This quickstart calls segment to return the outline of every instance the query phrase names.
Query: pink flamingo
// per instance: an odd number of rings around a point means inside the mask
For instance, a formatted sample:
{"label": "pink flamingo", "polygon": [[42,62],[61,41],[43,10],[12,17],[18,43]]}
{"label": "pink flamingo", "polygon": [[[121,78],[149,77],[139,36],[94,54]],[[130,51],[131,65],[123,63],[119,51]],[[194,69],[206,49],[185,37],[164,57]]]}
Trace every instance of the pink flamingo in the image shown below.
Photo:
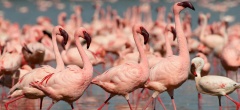
{"label": "pink flamingo", "polygon": [[[89,48],[91,42],[91,38],[84,28],[80,27],[75,32],[74,36],[76,45],[80,55],[82,57],[83,63],[83,69],[82,69],[76,65],[68,65],[67,68],[59,72],[50,75],[45,77],[41,82],[37,81],[30,84],[31,85],[42,91],[50,97],[53,99],[52,103],[48,108],[48,110],[53,106],[53,104],[61,100],[65,101],[71,105],[72,109],[74,109],[73,104],[73,102],[77,100],[82,96],[84,92],[91,82],[92,78],[93,69],[92,64],[88,58],[87,55],[84,50],[80,43],[79,38],[80,37],[84,38],[86,40],[87,44],[87,48]],[[47,82],[43,84],[44,80],[45,81]]]}
{"label": "pink flamingo", "polygon": [[139,51],[140,59],[140,63],[129,62],[118,66],[113,67],[108,70],[102,74],[96,77],[92,80],[92,83],[97,85],[101,87],[106,91],[110,93],[110,95],[108,99],[100,106],[98,110],[101,110],[104,106],[110,99],[116,95],[121,95],[125,97],[128,103],[131,110],[132,110],[132,108],[129,102],[129,93],[140,87],[142,87],[147,80],[149,75],[149,70],[147,58],[141,45],[139,40],[137,36],[137,33],[140,33],[144,38],[144,43],[145,45],[148,41],[149,34],[148,33],[141,25],[134,25],[132,29],[134,39],[136,43],[138,51]]}
{"label": "pink flamingo", "polygon": [[219,102],[219,110],[222,110],[221,103],[221,96],[225,96],[237,105],[236,110],[238,110],[240,106],[240,103],[232,99],[228,94],[232,93],[233,91],[239,88],[240,88],[240,83],[238,83],[229,78],[221,76],[209,75],[201,77],[200,72],[201,74],[201,71],[204,66],[204,61],[202,58],[198,57],[192,59],[191,64],[191,73],[194,74],[195,78],[197,91],[200,93],[206,94],[214,96],[218,96]]}
{"label": "pink flamingo", "polygon": [[[170,43],[169,40],[169,30],[173,35],[173,36],[171,40],[175,40],[176,38],[176,32],[174,26],[171,24],[167,24],[164,30],[165,43],[166,51],[166,57],[172,56],[173,54],[172,48]],[[162,58],[157,58],[159,59],[154,58],[152,61],[150,56],[150,59],[148,56],[149,68],[150,68],[154,67],[156,64],[160,62]],[[138,96],[137,102],[136,105],[136,109],[137,109],[139,101],[141,95],[144,90],[144,87],[143,89]],[[166,110],[166,109],[163,103],[162,102],[161,98],[159,97],[158,96],[158,100],[161,105],[162,105],[164,110]],[[153,62],[155,63],[150,63]],[[156,61],[153,61],[154,60]]]}
{"label": "pink flamingo", "polygon": [[56,39],[57,35],[60,35],[64,37],[64,39],[62,45],[63,47],[66,43],[67,37],[68,35],[64,29],[60,26],[56,26],[53,30],[52,35],[52,40],[54,47],[54,49],[57,65],[55,70],[53,67],[46,65],[45,65],[40,68],[38,68],[34,69],[20,79],[16,85],[15,85],[10,89],[8,98],[15,98],[5,103],[5,106],[7,110],[8,110],[8,105],[11,103],[24,97],[26,98],[35,99],[39,98],[41,99],[40,106],[40,110],[42,106],[42,101],[45,96],[44,92],[30,86],[29,84],[34,81],[40,81],[46,76],[53,73],[61,70],[64,69],[64,64],[62,60],[57,46]]}
{"label": "pink flamingo", "polygon": [[193,6],[190,2],[186,1],[182,2],[179,2],[175,3],[173,7],[173,11],[175,16],[175,24],[179,47],[179,56],[177,56],[173,55],[163,59],[157,64],[152,68],[150,70],[149,82],[146,83],[145,86],[147,88],[155,91],[152,95],[151,99],[149,100],[144,109],[146,109],[150,102],[155,98],[161,93],[165,91],[167,91],[170,96],[171,97],[174,110],[176,110],[176,106],[174,100],[174,89],[178,88],[179,87],[187,80],[190,61],[189,51],[188,50],[187,43],[181,24],[179,15],[182,10],[188,7],[189,8],[193,10],[195,10]]}

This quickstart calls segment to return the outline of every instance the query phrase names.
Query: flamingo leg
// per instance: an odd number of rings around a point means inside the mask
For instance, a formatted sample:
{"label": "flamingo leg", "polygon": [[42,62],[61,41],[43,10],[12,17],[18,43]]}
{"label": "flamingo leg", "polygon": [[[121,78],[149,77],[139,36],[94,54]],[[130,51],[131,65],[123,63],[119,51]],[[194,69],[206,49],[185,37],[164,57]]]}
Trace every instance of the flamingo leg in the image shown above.
{"label": "flamingo leg", "polygon": [[155,98],[151,97],[148,101],[146,105],[143,110],[146,110],[148,106],[153,100]]}
{"label": "flamingo leg", "polygon": [[74,107],[72,102],[70,105],[72,109],[73,110],[74,110]]}
{"label": "flamingo leg", "polygon": [[200,93],[198,93],[198,109],[201,110],[202,109],[201,105],[202,101],[202,98]]}
{"label": "flamingo leg", "polygon": [[20,96],[19,96],[9,101],[4,104],[6,109],[7,110],[9,110],[8,107],[9,104],[18,100],[26,96],[22,95]]}
{"label": "flamingo leg", "polygon": [[44,97],[40,98],[40,110],[42,110],[42,106],[43,98]]}
{"label": "flamingo leg", "polygon": [[107,100],[97,109],[100,110],[104,107],[104,106],[107,102],[108,104],[108,102],[114,95],[111,94]]}
{"label": "flamingo leg", "polygon": [[125,97],[128,103],[130,110],[133,110],[129,101],[129,94],[127,94],[123,97]]}
{"label": "flamingo leg", "polygon": [[144,87],[138,95],[136,105],[135,110],[137,110],[140,99],[141,95],[143,92],[145,88]]}
{"label": "flamingo leg", "polygon": [[146,109],[148,106],[153,100],[155,98],[160,94],[158,93],[160,92],[156,91],[152,94],[152,96],[148,101],[146,105],[143,110],[147,110]]}
{"label": "flamingo leg", "polygon": [[222,110],[221,101],[221,96],[218,96],[219,104],[219,110]]}
{"label": "flamingo leg", "polygon": [[173,105],[174,110],[176,110],[176,106],[175,103],[174,98],[175,97],[171,96],[171,100]]}
{"label": "flamingo leg", "polygon": [[52,102],[48,108],[46,109],[49,110],[50,110],[55,103],[53,100]]}
{"label": "flamingo leg", "polygon": [[127,100],[130,110],[133,110],[129,101],[130,100]]}
{"label": "flamingo leg", "polygon": [[240,103],[232,99],[230,96],[226,95],[225,96],[233,102],[234,102],[236,106],[236,110],[239,110],[240,104]]}
{"label": "flamingo leg", "polygon": [[161,96],[157,97],[157,99],[162,106],[164,110],[167,110],[165,106],[160,97]]}

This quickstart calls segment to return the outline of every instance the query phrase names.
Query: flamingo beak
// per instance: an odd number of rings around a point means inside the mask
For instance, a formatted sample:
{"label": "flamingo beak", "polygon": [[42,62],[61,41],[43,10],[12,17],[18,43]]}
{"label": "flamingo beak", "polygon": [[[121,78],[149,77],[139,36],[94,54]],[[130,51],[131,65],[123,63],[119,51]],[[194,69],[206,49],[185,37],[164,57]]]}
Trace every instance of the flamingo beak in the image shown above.
{"label": "flamingo beak", "polygon": [[51,33],[45,30],[41,31],[43,32],[43,34],[48,36],[48,37],[52,39],[52,37]]}
{"label": "flamingo beak", "polygon": [[196,67],[194,63],[191,64],[191,69],[190,70],[192,74],[196,77],[197,76],[196,71]]}
{"label": "flamingo beak", "polygon": [[188,8],[187,7],[193,10],[195,10],[195,9],[191,2],[187,1],[184,1],[177,4],[179,6],[183,6],[184,8]]}
{"label": "flamingo beak", "polygon": [[171,27],[171,31],[173,35],[173,39],[175,42],[176,37],[177,37],[175,28],[173,27]]}
{"label": "flamingo beak", "polygon": [[69,37],[68,33],[64,30],[60,28],[59,29],[60,33],[63,38],[63,40],[61,44],[64,50],[65,50],[65,46],[67,43]]}
{"label": "flamingo beak", "polygon": [[90,46],[91,42],[91,38],[89,34],[85,31],[83,31],[84,37],[85,41],[86,39],[87,45],[87,50]]}
{"label": "flamingo beak", "polygon": [[22,50],[23,50],[31,54],[33,54],[33,53],[25,44],[22,48]]}
{"label": "flamingo beak", "polygon": [[140,26],[141,33],[140,33],[144,38],[144,44],[146,44],[147,43],[149,38],[149,34],[146,30],[145,28],[141,27]]}

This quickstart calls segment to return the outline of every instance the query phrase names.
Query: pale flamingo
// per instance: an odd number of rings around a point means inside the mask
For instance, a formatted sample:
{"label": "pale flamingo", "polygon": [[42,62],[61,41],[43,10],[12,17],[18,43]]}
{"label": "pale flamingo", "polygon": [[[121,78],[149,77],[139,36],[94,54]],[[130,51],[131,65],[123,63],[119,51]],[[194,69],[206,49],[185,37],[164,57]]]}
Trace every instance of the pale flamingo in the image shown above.
{"label": "pale flamingo", "polygon": [[191,64],[191,73],[194,74],[196,83],[196,88],[199,93],[206,94],[214,96],[218,96],[219,102],[219,109],[222,110],[221,103],[221,96],[225,96],[237,105],[236,110],[238,110],[240,106],[240,103],[232,99],[228,94],[232,93],[233,91],[239,88],[240,88],[240,84],[236,82],[229,78],[221,76],[209,75],[201,77],[200,73],[204,65],[204,61],[202,58],[198,57],[192,59]]}
{"label": "pale flamingo", "polygon": [[38,42],[33,42],[31,43],[30,43],[26,45],[23,46],[22,51],[24,58],[29,64],[29,66],[30,64],[33,68],[35,64],[42,64],[44,60],[45,53],[45,49],[44,45]]}
{"label": "pale flamingo", "polygon": [[142,34],[144,38],[144,43],[145,45],[148,41],[149,34],[148,33],[141,25],[134,25],[132,29],[134,39],[136,43],[138,51],[139,51],[140,59],[140,63],[136,63],[132,62],[127,63],[117,66],[111,68],[102,74],[96,77],[92,80],[92,83],[97,85],[101,87],[106,91],[110,93],[110,94],[109,98],[105,101],[103,105],[102,104],[98,110],[102,109],[107,102],[113,97],[116,95],[121,95],[125,97],[128,103],[131,110],[132,110],[132,108],[129,102],[129,93],[140,87],[142,87],[147,80],[149,75],[149,69],[148,65],[147,58],[141,45],[138,37],[137,34],[138,33]]}
{"label": "pale flamingo", "polygon": [[[52,103],[49,107],[48,110],[53,106],[53,104],[61,100],[65,101],[71,105],[72,109],[74,109],[73,104],[73,102],[77,100],[82,96],[84,92],[91,82],[93,73],[93,69],[92,65],[90,61],[87,57],[87,55],[81,45],[79,40],[79,36],[85,39],[87,43],[87,48],[89,48],[91,42],[91,38],[84,28],[80,27],[75,32],[74,36],[76,45],[80,55],[83,60],[83,67],[82,69],[76,65],[68,65],[67,68],[59,72],[50,75],[45,77],[43,81],[39,82],[40,81],[32,82],[31,84],[32,86],[37,88],[42,91],[50,97],[53,99]],[[61,89],[61,88],[65,88],[66,89]],[[43,82],[46,81],[46,83]]]}
{"label": "pale flamingo", "polygon": [[188,49],[187,44],[186,38],[183,32],[182,26],[180,20],[180,12],[187,7],[193,10],[195,10],[193,6],[190,2],[186,1],[182,2],[179,2],[175,3],[173,7],[173,11],[175,16],[175,23],[177,38],[179,46],[179,56],[174,56],[176,55],[169,56],[161,60],[160,62],[150,69],[150,74],[149,79],[150,79],[145,85],[146,88],[150,89],[155,91],[152,95],[151,99],[149,100],[144,109],[146,109],[150,102],[155,98],[161,93],[165,91],[167,91],[171,98],[174,110],[176,110],[176,106],[174,100],[174,89],[178,88],[179,87],[187,80],[190,61],[190,57]]}
{"label": "pale flamingo", "polygon": [[36,81],[40,81],[46,76],[60,70],[64,69],[64,64],[61,58],[57,45],[56,39],[57,35],[60,35],[64,37],[64,39],[62,45],[63,46],[65,46],[68,36],[68,35],[64,29],[60,26],[56,26],[53,30],[52,35],[52,41],[54,46],[54,50],[57,64],[56,69],[50,66],[46,65],[43,66],[39,68],[34,69],[25,75],[20,79],[16,85],[15,85],[10,89],[8,98],[15,98],[5,103],[6,110],[7,108],[8,110],[8,105],[13,102],[20,99],[21,98],[25,97],[26,98],[35,99],[39,98],[41,99],[40,108],[41,110],[42,105],[42,101],[45,96],[44,92],[30,86],[29,84],[32,82]]}

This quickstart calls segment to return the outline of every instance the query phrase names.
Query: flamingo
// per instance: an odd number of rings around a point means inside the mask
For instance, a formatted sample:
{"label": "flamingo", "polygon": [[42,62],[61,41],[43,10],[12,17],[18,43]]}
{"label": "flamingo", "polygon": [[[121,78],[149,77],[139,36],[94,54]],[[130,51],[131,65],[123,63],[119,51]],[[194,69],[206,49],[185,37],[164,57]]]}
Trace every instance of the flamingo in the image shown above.
{"label": "flamingo", "polygon": [[104,89],[106,91],[110,93],[110,95],[108,99],[97,109],[101,110],[104,106],[110,99],[116,95],[120,95],[124,96],[127,101],[130,108],[132,110],[132,108],[129,102],[129,93],[140,87],[142,87],[147,80],[149,76],[149,70],[147,58],[144,52],[143,48],[140,43],[140,41],[137,36],[137,32],[144,36],[144,44],[147,44],[149,35],[142,25],[138,24],[135,25],[134,25],[132,29],[134,40],[136,42],[137,48],[139,52],[140,58],[140,63],[130,62],[120,65],[113,67],[106,71],[102,74],[96,77],[92,80],[92,83],[97,85]]}
{"label": "flamingo", "polygon": [[195,10],[195,9],[191,3],[187,1],[183,1],[185,2],[179,2],[175,3],[173,7],[173,11],[175,16],[175,24],[179,47],[179,56],[172,55],[162,59],[162,60],[153,67],[150,69],[150,73],[149,80],[145,85],[145,87],[154,91],[151,98],[146,105],[144,109],[146,109],[150,102],[155,98],[161,93],[165,91],[167,91],[170,96],[171,97],[174,110],[176,110],[176,106],[174,100],[174,89],[178,88],[179,87],[187,80],[190,61],[189,51],[188,50],[187,43],[181,24],[179,15],[182,10],[188,7],[189,8],[193,10]]}
{"label": "flamingo", "polygon": [[[80,27],[75,31],[74,36],[76,45],[80,55],[82,57],[83,61],[83,67],[82,69],[76,65],[68,65],[67,68],[59,72],[46,77],[44,79],[42,82],[36,81],[37,82],[32,82],[31,85],[42,91],[50,97],[53,99],[52,103],[49,107],[48,110],[53,106],[53,104],[61,100],[65,101],[71,105],[72,109],[74,109],[73,104],[73,102],[79,99],[90,84],[92,79],[93,71],[92,63],[90,61],[87,57],[87,55],[84,50],[79,41],[78,37],[81,37],[85,39],[87,43],[87,48],[89,48],[91,42],[91,38],[84,28]],[[46,79],[46,83],[44,85],[43,83]],[[60,88],[65,88],[63,89]]]}
{"label": "flamingo", "polygon": [[57,35],[60,35],[64,37],[62,44],[63,47],[66,43],[68,34],[66,32],[61,26],[55,26],[52,33],[52,38],[53,46],[55,54],[57,66],[56,65],[56,69],[52,67],[47,65],[43,65],[42,67],[34,69],[25,75],[20,79],[16,85],[15,85],[10,89],[8,98],[13,98],[13,99],[5,103],[5,106],[7,110],[8,110],[8,105],[13,102],[20,99],[21,98],[25,97],[26,98],[34,99],[39,98],[41,99],[40,104],[40,110],[42,106],[42,101],[45,96],[44,92],[30,86],[29,84],[34,81],[40,81],[46,76],[60,70],[64,69],[64,64],[62,60],[57,46],[56,39]]}
{"label": "flamingo", "polygon": [[218,96],[219,102],[219,109],[222,110],[221,103],[221,96],[225,96],[237,105],[236,110],[238,110],[240,106],[240,103],[232,99],[228,94],[232,93],[233,91],[239,88],[240,88],[240,83],[238,83],[229,78],[221,76],[211,75],[209,75],[201,77],[200,72],[201,74],[201,71],[204,66],[204,61],[202,58],[198,57],[192,59],[191,64],[191,73],[194,74],[195,78],[196,86],[197,91],[200,93],[206,94],[214,96]]}
{"label": "flamingo", "polygon": [[[170,43],[169,40],[169,36],[168,32],[170,31],[173,35],[173,39],[170,39],[174,41],[176,38],[176,32],[174,27],[173,24],[167,24],[164,30],[165,43],[166,51],[166,57],[172,56],[173,54],[172,48]],[[149,67],[150,69],[156,65],[156,64],[160,62],[162,58],[149,57],[149,56],[147,53],[148,57]],[[141,95],[144,90],[144,87],[143,89],[138,96],[137,102],[136,105],[136,109],[137,109],[139,101]],[[162,102],[161,98],[159,97],[158,96],[158,100],[163,107],[164,110],[166,110],[166,109],[163,103]]]}

